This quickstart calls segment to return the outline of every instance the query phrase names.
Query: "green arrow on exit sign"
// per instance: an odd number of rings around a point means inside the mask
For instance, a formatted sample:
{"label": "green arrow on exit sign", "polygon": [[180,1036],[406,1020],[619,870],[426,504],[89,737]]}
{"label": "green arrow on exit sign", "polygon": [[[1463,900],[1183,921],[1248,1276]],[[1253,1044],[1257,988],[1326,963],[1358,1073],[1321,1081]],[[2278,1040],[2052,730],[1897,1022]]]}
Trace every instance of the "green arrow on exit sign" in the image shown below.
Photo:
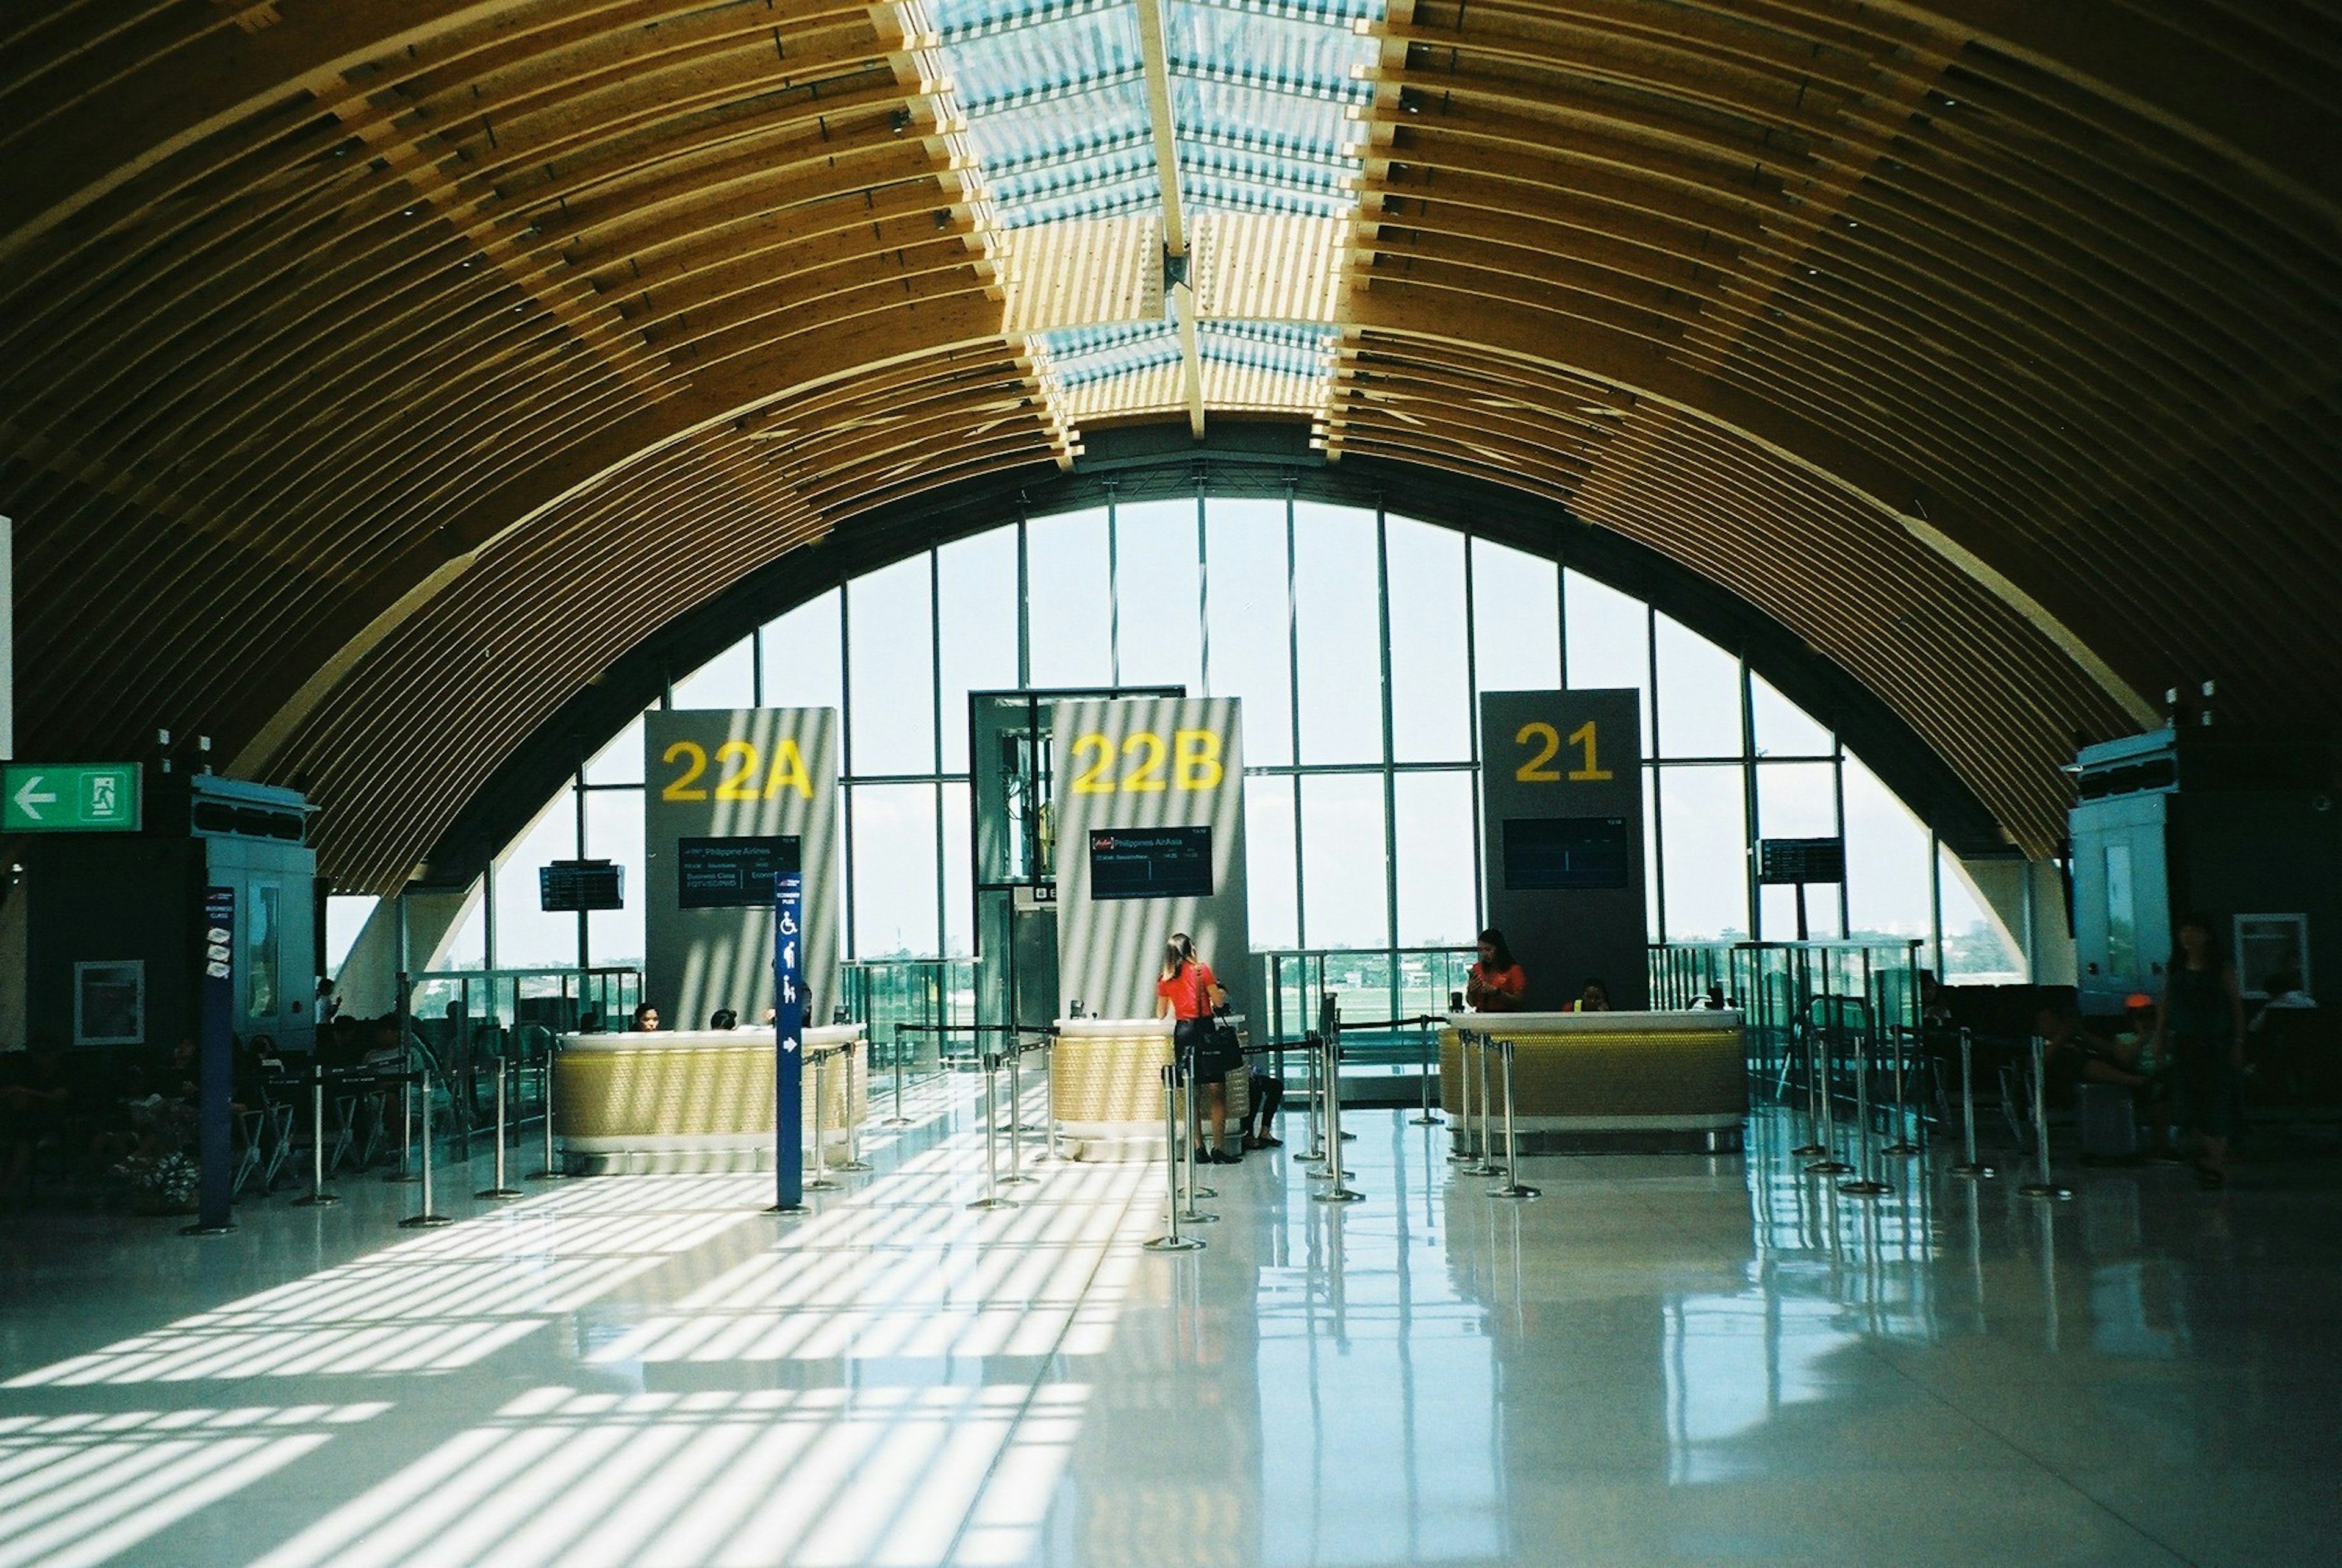
{"label": "green arrow on exit sign", "polygon": [[137,832],[142,824],[142,765],[135,763],[53,764],[10,763],[0,767],[0,832]]}

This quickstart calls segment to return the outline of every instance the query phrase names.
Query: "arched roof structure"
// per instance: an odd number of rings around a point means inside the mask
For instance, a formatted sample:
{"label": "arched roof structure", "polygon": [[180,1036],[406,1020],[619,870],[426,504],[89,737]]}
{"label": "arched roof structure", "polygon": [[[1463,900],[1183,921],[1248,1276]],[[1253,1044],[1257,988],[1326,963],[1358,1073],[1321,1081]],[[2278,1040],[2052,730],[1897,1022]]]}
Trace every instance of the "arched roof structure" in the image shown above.
{"label": "arched roof structure", "polygon": [[955,0],[836,7],[806,0],[77,0],[0,20],[0,504],[17,522],[19,752],[56,756],[134,752],[155,724],[209,731],[236,770],[305,784],[325,806],[324,862],[345,887],[394,885],[505,758],[629,648],[793,551],[929,490],[1081,466],[1095,432],[1123,424],[1270,417],[1307,424],[1317,463],[1364,456],[1511,486],[1658,552],[1740,598],[1880,697],[2030,853],[2057,841],[2072,744],[2152,722],[2165,685],[2218,678],[2223,718],[2330,723],[2339,710],[2335,530],[2342,170],[2333,160],[2342,14],[2324,0]]}

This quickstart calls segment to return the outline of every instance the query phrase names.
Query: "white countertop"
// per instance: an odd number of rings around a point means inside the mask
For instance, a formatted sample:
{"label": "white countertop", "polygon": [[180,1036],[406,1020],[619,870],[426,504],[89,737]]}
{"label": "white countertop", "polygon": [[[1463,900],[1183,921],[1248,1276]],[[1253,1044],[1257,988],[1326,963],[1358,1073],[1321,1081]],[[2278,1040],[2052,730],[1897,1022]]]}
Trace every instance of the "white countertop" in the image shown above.
{"label": "white countertop", "polygon": [[1583,1012],[1450,1013],[1446,1018],[1451,1027],[1482,1033],[1508,1034],[1557,1034],[1605,1033],[1703,1033],[1742,1028],[1743,1016],[1736,1009],[1695,1009],[1656,1012]]}
{"label": "white countertop", "polygon": [[[686,1052],[698,1050],[755,1048],[772,1049],[776,1044],[775,1030],[761,1025],[730,1030],[629,1032],[560,1035],[559,1045],[564,1052]],[[804,1030],[804,1044],[810,1049],[830,1048],[863,1040],[863,1024],[816,1025]]]}
{"label": "white countertop", "polygon": [[1152,1035],[1168,1038],[1174,1032],[1174,1020],[1170,1018],[1115,1019],[1084,1017],[1057,1019],[1056,1024],[1060,1039],[1127,1038]]}

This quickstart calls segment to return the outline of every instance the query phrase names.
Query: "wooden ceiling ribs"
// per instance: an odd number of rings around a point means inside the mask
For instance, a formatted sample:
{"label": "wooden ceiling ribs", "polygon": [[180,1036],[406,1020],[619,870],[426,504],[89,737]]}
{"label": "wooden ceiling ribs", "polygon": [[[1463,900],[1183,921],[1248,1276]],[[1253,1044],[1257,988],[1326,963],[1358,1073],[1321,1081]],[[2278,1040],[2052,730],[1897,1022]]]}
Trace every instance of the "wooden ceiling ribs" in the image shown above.
{"label": "wooden ceiling ribs", "polygon": [[[317,792],[327,868],[348,887],[395,885],[500,758],[626,649],[735,582],[886,503],[966,477],[1066,459],[1079,439],[1035,380],[925,78],[895,11],[809,0],[274,0],[273,5],[79,0],[0,20],[0,510],[17,518],[25,744],[55,754],[117,752],[154,724],[210,729],[245,765]],[[2071,739],[2137,724],[2161,686],[2217,676],[2234,714],[2342,723],[2341,649],[2342,539],[2331,502],[2342,475],[2342,165],[2332,159],[2342,19],[2331,0],[1424,0],[1394,10],[1358,133],[1373,144],[1337,300],[1323,444],[1517,486],[1664,551],[1769,614],[1890,702],[2033,851],[2056,838]]]}

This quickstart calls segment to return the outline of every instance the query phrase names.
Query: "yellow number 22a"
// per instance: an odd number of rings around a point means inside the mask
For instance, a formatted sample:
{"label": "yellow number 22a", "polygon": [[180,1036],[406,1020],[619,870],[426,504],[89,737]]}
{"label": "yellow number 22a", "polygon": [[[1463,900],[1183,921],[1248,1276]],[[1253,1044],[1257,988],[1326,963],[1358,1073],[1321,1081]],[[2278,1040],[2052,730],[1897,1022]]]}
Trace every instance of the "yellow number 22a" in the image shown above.
{"label": "yellow number 22a", "polygon": [[[796,740],[784,737],[778,744],[769,774],[764,772],[758,748],[747,740],[729,739],[717,747],[716,758],[721,771],[714,796],[719,801],[770,800],[787,788],[806,801],[813,798],[812,782]],[[703,782],[711,760],[706,748],[696,741],[680,740],[670,744],[661,755],[666,764],[682,764],[681,770],[662,787],[661,799],[670,802],[706,801],[710,795]]]}

